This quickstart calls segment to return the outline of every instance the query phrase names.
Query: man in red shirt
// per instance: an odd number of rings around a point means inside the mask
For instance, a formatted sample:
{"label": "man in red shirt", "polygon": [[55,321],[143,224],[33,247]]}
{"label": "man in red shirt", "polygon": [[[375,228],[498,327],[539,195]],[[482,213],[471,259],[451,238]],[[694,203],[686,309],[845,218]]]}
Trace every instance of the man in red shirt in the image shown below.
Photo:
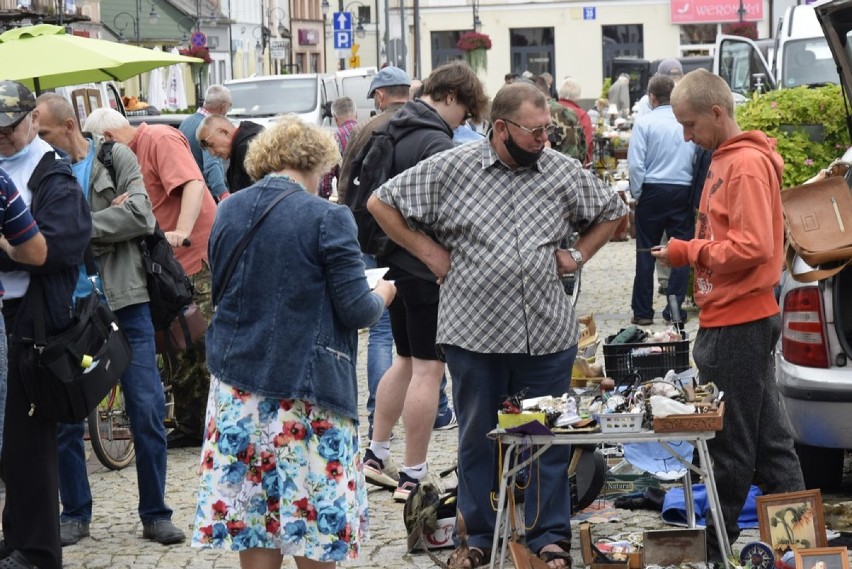
{"label": "man in red shirt", "polygon": [[[216,210],[214,199],[204,183],[202,174],[192,155],[188,141],[177,129],[164,125],[150,125],[143,123],[137,127],[131,126],[125,117],[113,109],[101,108],[92,112],[86,120],[83,130],[126,145],[136,154],[154,214],[167,239],[174,249],[175,255],[196,288],[194,300],[208,321],[212,318],[211,279],[207,253],[208,241]],[[174,374],[172,386],[176,403],[175,410],[176,418],[182,432],[193,438],[202,439],[204,424],[204,415],[209,382],[204,344],[202,340],[174,358]]]}
{"label": "man in red shirt", "polygon": [[579,123],[583,130],[585,136],[586,150],[586,154],[582,165],[585,167],[592,163],[594,139],[594,128],[591,123],[589,115],[577,103],[580,97],[581,91],[581,86],[577,81],[570,77],[566,77],[563,81],[558,90],[558,102],[567,108],[572,110],[576,113]]}

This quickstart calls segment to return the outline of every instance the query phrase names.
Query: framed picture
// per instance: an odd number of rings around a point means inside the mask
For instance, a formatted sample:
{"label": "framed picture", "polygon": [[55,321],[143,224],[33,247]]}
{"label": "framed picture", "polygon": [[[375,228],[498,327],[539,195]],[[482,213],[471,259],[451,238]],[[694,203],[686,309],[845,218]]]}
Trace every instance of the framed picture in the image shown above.
{"label": "framed picture", "polygon": [[827,544],[821,496],[818,489],[813,490],[758,496],[756,502],[761,540],[771,545],[778,558],[788,551],[808,550],[814,548],[825,548]]}
{"label": "framed picture", "polygon": [[847,547],[824,547],[804,550],[796,550],[795,557],[796,569],[850,569]]}

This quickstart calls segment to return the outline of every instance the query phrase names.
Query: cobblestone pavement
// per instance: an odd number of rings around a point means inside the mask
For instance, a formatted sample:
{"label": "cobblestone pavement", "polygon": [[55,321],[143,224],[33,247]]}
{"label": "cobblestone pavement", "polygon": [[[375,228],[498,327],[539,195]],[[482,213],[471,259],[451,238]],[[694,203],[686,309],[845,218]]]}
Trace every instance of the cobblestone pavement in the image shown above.
{"label": "cobblestone pavement", "polygon": [[[106,470],[93,455],[89,462],[90,480],[94,497],[94,518],[91,525],[91,537],[64,549],[65,568],[134,568],[229,569],[240,567],[236,553],[193,549],[186,544],[164,547],[141,538],[142,527],[136,512],[137,498],[135,469],[131,466],[119,472]],[[580,314],[593,312],[602,338],[628,324],[631,316],[630,301],[634,268],[634,241],[608,244],[587,266],[584,272],[578,310]],[[402,506],[393,501],[391,493],[372,487],[369,494],[371,513],[371,538],[359,560],[346,563],[343,567],[386,568],[409,567],[426,568],[435,566],[426,554],[406,554]],[[198,448],[170,450],[167,483],[167,501],[174,510],[174,522],[190,535],[197,488],[197,471],[200,453]],[[657,512],[619,510],[620,521],[594,525],[592,531],[596,538],[664,527]],[[435,432],[430,451],[431,468],[446,468],[454,462],[458,430]],[[359,377],[362,395],[366,393],[365,352],[366,336],[362,334],[362,350],[359,356]],[[401,425],[393,444],[394,456],[401,456],[403,439]],[[663,296],[656,296],[657,328],[662,329]],[[579,532],[574,531],[574,567],[582,567],[577,541]],[[686,327],[692,338],[698,327],[694,310]],[[745,532],[739,543],[757,538],[756,530]],[[439,551],[440,558],[446,559],[449,551]],[[284,567],[295,566],[288,559]]]}

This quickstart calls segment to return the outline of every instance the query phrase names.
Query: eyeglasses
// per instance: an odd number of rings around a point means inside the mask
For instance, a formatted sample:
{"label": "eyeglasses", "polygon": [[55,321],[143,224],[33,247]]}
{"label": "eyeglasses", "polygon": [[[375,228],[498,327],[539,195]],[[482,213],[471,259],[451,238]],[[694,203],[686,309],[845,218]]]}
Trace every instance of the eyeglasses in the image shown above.
{"label": "eyeglasses", "polygon": [[17,121],[10,125],[5,127],[0,127],[0,135],[8,136],[14,133],[17,127],[26,117],[30,113],[27,113],[20,117]]}
{"label": "eyeglasses", "polygon": [[534,137],[538,138],[544,133],[548,135],[555,133],[556,125],[552,124],[552,123],[545,126],[538,127],[531,129],[515,122],[509,119],[504,118],[503,121],[512,124],[520,128]]}

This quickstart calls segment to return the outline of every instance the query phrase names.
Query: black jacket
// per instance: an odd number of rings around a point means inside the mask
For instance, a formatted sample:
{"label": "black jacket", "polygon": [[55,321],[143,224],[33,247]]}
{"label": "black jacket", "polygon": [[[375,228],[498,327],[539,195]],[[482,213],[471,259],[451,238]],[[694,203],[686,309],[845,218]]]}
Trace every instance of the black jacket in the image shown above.
{"label": "black jacket", "polygon": [[264,127],[250,121],[242,121],[235,133],[233,138],[229,165],[226,174],[226,180],[230,194],[245,188],[254,183],[245,170],[244,163],[249,144],[254,137],[265,129]]}
{"label": "black jacket", "polygon": [[[453,131],[433,107],[418,99],[406,103],[393,117],[386,128],[395,140],[393,175],[397,175],[433,155],[453,148]],[[392,266],[387,278],[399,278],[399,273],[394,274],[394,266],[406,272],[432,282],[436,281],[435,275],[418,259],[403,248],[395,246],[380,260]]]}
{"label": "black jacket", "polygon": [[[72,171],[70,162],[59,153],[53,153],[53,159],[36,185],[29,184],[33,195],[30,209],[47,244],[47,258],[44,265],[38,267],[13,262],[4,252],[0,251],[0,271],[27,271],[32,279],[40,279],[45,293],[46,330],[49,335],[57,333],[68,327],[73,317],[73,292],[77,284],[78,270],[92,233],[91,212],[81,189]],[[26,293],[17,309],[14,324],[7,322],[7,332],[13,335],[15,339],[31,339],[33,335],[31,287]]]}

